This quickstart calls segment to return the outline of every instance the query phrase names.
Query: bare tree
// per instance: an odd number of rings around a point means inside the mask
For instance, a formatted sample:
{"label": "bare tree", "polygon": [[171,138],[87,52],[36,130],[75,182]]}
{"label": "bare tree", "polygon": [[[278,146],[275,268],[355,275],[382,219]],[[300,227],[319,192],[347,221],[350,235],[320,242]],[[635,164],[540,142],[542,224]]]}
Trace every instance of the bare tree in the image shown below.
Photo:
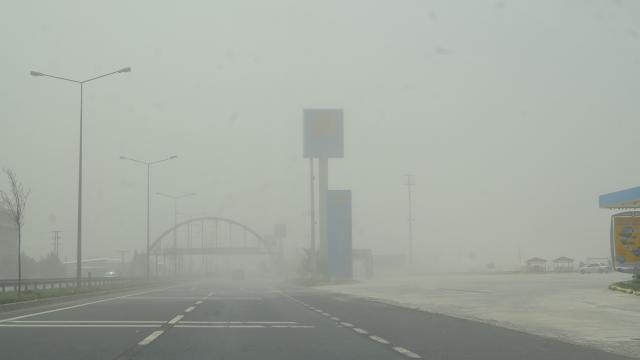
{"label": "bare tree", "polygon": [[22,273],[21,258],[21,231],[24,221],[24,211],[28,198],[30,194],[30,190],[25,190],[22,183],[18,182],[15,173],[12,169],[5,168],[3,171],[8,177],[11,189],[10,192],[5,192],[4,190],[0,190],[0,201],[2,204],[8,211],[18,230],[17,244],[18,246],[18,291],[20,294],[21,288]]}

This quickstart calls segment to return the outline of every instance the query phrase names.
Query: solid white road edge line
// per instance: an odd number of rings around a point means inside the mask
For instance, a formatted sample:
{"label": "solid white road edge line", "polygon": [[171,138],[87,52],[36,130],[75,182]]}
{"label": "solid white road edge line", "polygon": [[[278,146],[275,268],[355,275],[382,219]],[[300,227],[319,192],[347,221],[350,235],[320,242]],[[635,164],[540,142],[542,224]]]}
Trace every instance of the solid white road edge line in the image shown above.
{"label": "solid white road edge line", "polygon": [[268,329],[299,328],[315,328],[311,325],[270,325],[272,326],[264,325],[210,325],[202,324],[204,325],[189,324],[179,323],[172,328],[200,328],[207,329],[205,328],[220,329]]}
{"label": "solid white road edge line", "polygon": [[138,295],[146,294],[152,292],[165,290],[177,286],[170,286],[164,288],[151,290],[125,295],[104,299],[94,301],[86,303],[83,303],[65,307],[44,311],[23,315],[11,318],[4,319],[0,320],[0,323],[21,319],[35,316],[45,314],[61,311],[77,308],[99,303],[121,299],[132,297]]}
{"label": "solid white road edge line", "polygon": [[287,321],[182,321],[181,324],[210,324],[214,325],[225,324],[259,324],[263,325],[276,324],[280,325],[293,324],[297,324],[297,322]]}
{"label": "solid white road edge line", "polygon": [[14,321],[7,322],[10,323],[22,324],[20,323],[29,324],[33,324],[40,323],[44,324],[49,323],[53,323],[51,324],[58,323],[62,324],[69,323],[80,323],[102,324],[121,323],[125,324],[130,323],[138,323],[157,324],[161,324],[165,321],[145,321],[113,320],[93,320],[95,321],[89,320],[18,320]]}
{"label": "solid white road edge line", "polygon": [[21,327],[44,328],[124,328],[128,327],[135,328],[156,328],[160,326],[159,324],[20,324],[7,323],[3,324],[0,324],[0,327]]}

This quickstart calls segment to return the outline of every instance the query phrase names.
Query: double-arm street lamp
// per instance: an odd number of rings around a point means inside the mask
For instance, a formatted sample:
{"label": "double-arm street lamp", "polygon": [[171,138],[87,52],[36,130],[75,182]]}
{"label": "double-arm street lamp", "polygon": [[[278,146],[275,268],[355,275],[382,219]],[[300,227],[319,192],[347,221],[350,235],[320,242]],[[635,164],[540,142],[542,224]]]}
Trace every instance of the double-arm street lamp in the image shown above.
{"label": "double-arm street lamp", "polygon": [[46,74],[41,72],[33,71],[29,72],[32,76],[47,77],[74,83],[80,85],[80,121],[79,132],[80,136],[79,143],[79,160],[78,205],[77,228],[77,247],[76,270],[77,286],[81,287],[82,269],[82,181],[83,147],[83,88],[85,83],[119,73],[127,73],[131,71],[131,67],[125,67],[125,68],[98,76],[85,80],[77,80]]}
{"label": "double-arm street lamp", "polygon": [[147,169],[147,206],[146,229],[146,279],[149,280],[150,278],[150,213],[150,166],[156,164],[177,158],[177,155],[174,155],[167,158],[159,160],[153,161],[147,161],[139,160],[124,156],[120,156],[120,159],[124,160],[128,160],[137,163],[141,164],[146,165]]}
{"label": "double-arm street lamp", "polygon": [[169,198],[173,200],[174,204],[174,217],[173,240],[173,247],[174,255],[173,253],[174,269],[174,273],[177,274],[177,234],[176,230],[177,220],[177,203],[179,199],[196,195],[195,193],[187,193],[179,195],[172,195],[159,192],[156,192],[157,195]]}

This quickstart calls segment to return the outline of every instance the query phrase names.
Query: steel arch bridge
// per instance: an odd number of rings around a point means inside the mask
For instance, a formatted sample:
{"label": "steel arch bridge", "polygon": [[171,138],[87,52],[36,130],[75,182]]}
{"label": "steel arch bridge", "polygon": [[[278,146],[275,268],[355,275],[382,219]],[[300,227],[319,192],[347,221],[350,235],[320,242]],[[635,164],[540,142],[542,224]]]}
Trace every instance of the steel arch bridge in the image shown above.
{"label": "steel arch bridge", "polygon": [[[194,272],[194,268],[200,272],[207,273],[214,257],[221,255],[242,255],[267,256],[272,263],[279,258],[279,251],[276,244],[267,240],[250,227],[235,220],[222,217],[208,216],[194,218],[178,223],[160,234],[150,245],[149,254],[155,257],[155,274],[161,273]],[[194,256],[202,258],[200,264],[194,263]]]}

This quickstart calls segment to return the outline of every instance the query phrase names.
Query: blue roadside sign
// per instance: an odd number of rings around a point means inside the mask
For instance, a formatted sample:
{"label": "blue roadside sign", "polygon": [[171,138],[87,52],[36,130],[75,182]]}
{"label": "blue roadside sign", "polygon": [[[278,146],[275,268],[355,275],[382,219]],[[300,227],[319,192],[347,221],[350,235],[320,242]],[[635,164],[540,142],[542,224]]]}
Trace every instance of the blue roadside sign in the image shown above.
{"label": "blue roadside sign", "polygon": [[328,273],[331,279],[352,279],[352,223],[351,190],[329,190],[327,193],[327,227],[328,249]]}

